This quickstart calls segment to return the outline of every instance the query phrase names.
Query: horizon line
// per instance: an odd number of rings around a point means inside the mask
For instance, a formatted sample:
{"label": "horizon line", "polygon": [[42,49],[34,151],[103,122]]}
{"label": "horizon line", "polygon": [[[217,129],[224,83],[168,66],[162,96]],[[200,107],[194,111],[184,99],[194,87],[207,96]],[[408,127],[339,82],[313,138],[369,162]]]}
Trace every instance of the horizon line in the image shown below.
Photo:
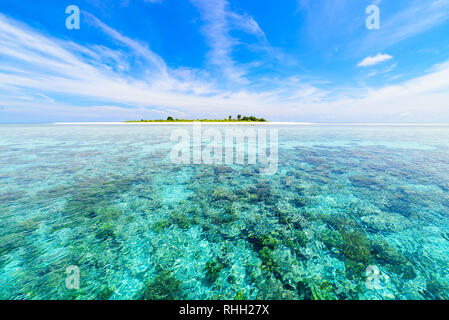
{"label": "horizon line", "polygon": [[[256,122],[243,122],[245,121],[237,122],[216,122],[198,121],[197,122],[204,124],[212,124],[221,125],[225,124],[234,125],[355,125],[378,126],[386,125],[395,126],[449,126],[449,122],[314,122],[292,121],[278,121]],[[164,122],[142,122],[108,121],[85,121],[63,122],[0,122],[0,125],[20,125],[18,124],[27,125],[25,124],[34,125],[78,125],[163,125],[190,124],[197,121],[192,121]]]}

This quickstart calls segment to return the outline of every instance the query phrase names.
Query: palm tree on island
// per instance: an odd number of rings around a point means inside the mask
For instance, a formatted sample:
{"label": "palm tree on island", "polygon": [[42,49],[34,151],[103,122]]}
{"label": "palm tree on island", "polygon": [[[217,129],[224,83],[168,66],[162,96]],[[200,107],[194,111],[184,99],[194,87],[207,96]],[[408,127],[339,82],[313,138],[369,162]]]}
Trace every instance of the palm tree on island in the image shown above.
{"label": "palm tree on island", "polygon": [[248,116],[243,116],[243,118],[241,114],[237,115],[237,119],[233,119],[231,114],[227,119],[222,120],[218,119],[199,119],[195,120],[181,119],[175,119],[171,116],[168,116],[166,120],[145,120],[143,119],[135,121],[125,121],[126,123],[145,122],[191,122],[195,121],[206,122],[269,122],[263,118],[259,118],[252,116],[246,117]]}

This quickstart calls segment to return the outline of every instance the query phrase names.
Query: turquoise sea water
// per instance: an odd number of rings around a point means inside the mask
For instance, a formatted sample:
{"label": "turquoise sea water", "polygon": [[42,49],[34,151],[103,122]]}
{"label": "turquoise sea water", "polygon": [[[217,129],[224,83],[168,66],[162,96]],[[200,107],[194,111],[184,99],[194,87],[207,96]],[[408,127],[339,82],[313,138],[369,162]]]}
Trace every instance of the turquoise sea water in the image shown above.
{"label": "turquoise sea water", "polygon": [[[0,125],[0,299],[449,299],[449,126],[347,126],[313,125],[269,126],[279,130],[279,169],[274,176],[261,176],[258,165],[175,165],[170,162],[170,132],[180,126],[149,125]],[[66,268],[73,265],[80,269],[80,290],[66,289]],[[380,271],[376,288],[365,284],[367,266],[376,266]],[[223,131],[225,126],[212,126]]]}

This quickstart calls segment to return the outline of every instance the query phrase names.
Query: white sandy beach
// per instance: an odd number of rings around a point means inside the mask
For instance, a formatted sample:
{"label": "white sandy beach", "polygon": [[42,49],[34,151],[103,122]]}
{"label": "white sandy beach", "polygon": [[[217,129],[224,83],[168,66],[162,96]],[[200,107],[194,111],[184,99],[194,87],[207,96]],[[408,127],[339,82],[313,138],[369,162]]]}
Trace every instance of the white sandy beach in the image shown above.
{"label": "white sandy beach", "polygon": [[[162,125],[160,124],[167,125],[190,125],[194,122],[127,122],[69,122],[62,123],[53,123],[56,125]],[[213,125],[234,125],[232,124],[241,125],[313,125],[317,123],[297,122],[198,122],[202,124]]]}
{"label": "white sandy beach", "polygon": [[[449,126],[449,123],[324,123],[302,122],[200,122],[201,124],[208,125],[312,125],[335,126]],[[193,122],[59,122],[57,123],[52,123],[55,125],[192,125]]]}

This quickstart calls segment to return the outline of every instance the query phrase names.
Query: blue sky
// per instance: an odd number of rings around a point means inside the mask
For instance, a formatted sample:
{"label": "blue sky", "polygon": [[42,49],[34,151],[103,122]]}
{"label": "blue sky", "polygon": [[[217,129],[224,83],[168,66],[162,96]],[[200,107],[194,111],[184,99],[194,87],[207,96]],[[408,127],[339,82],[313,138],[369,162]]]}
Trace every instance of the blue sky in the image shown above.
{"label": "blue sky", "polygon": [[[0,122],[107,121],[165,118],[169,115],[180,118],[223,118],[237,114],[261,116],[274,121],[352,122],[449,122],[449,0],[239,0],[99,0],[81,1],[43,0],[38,2],[29,0],[2,0],[0,7]],[[80,30],[66,29],[66,8],[74,4],[81,9]],[[374,4],[380,8],[380,30],[368,30],[365,24],[367,7]]]}

